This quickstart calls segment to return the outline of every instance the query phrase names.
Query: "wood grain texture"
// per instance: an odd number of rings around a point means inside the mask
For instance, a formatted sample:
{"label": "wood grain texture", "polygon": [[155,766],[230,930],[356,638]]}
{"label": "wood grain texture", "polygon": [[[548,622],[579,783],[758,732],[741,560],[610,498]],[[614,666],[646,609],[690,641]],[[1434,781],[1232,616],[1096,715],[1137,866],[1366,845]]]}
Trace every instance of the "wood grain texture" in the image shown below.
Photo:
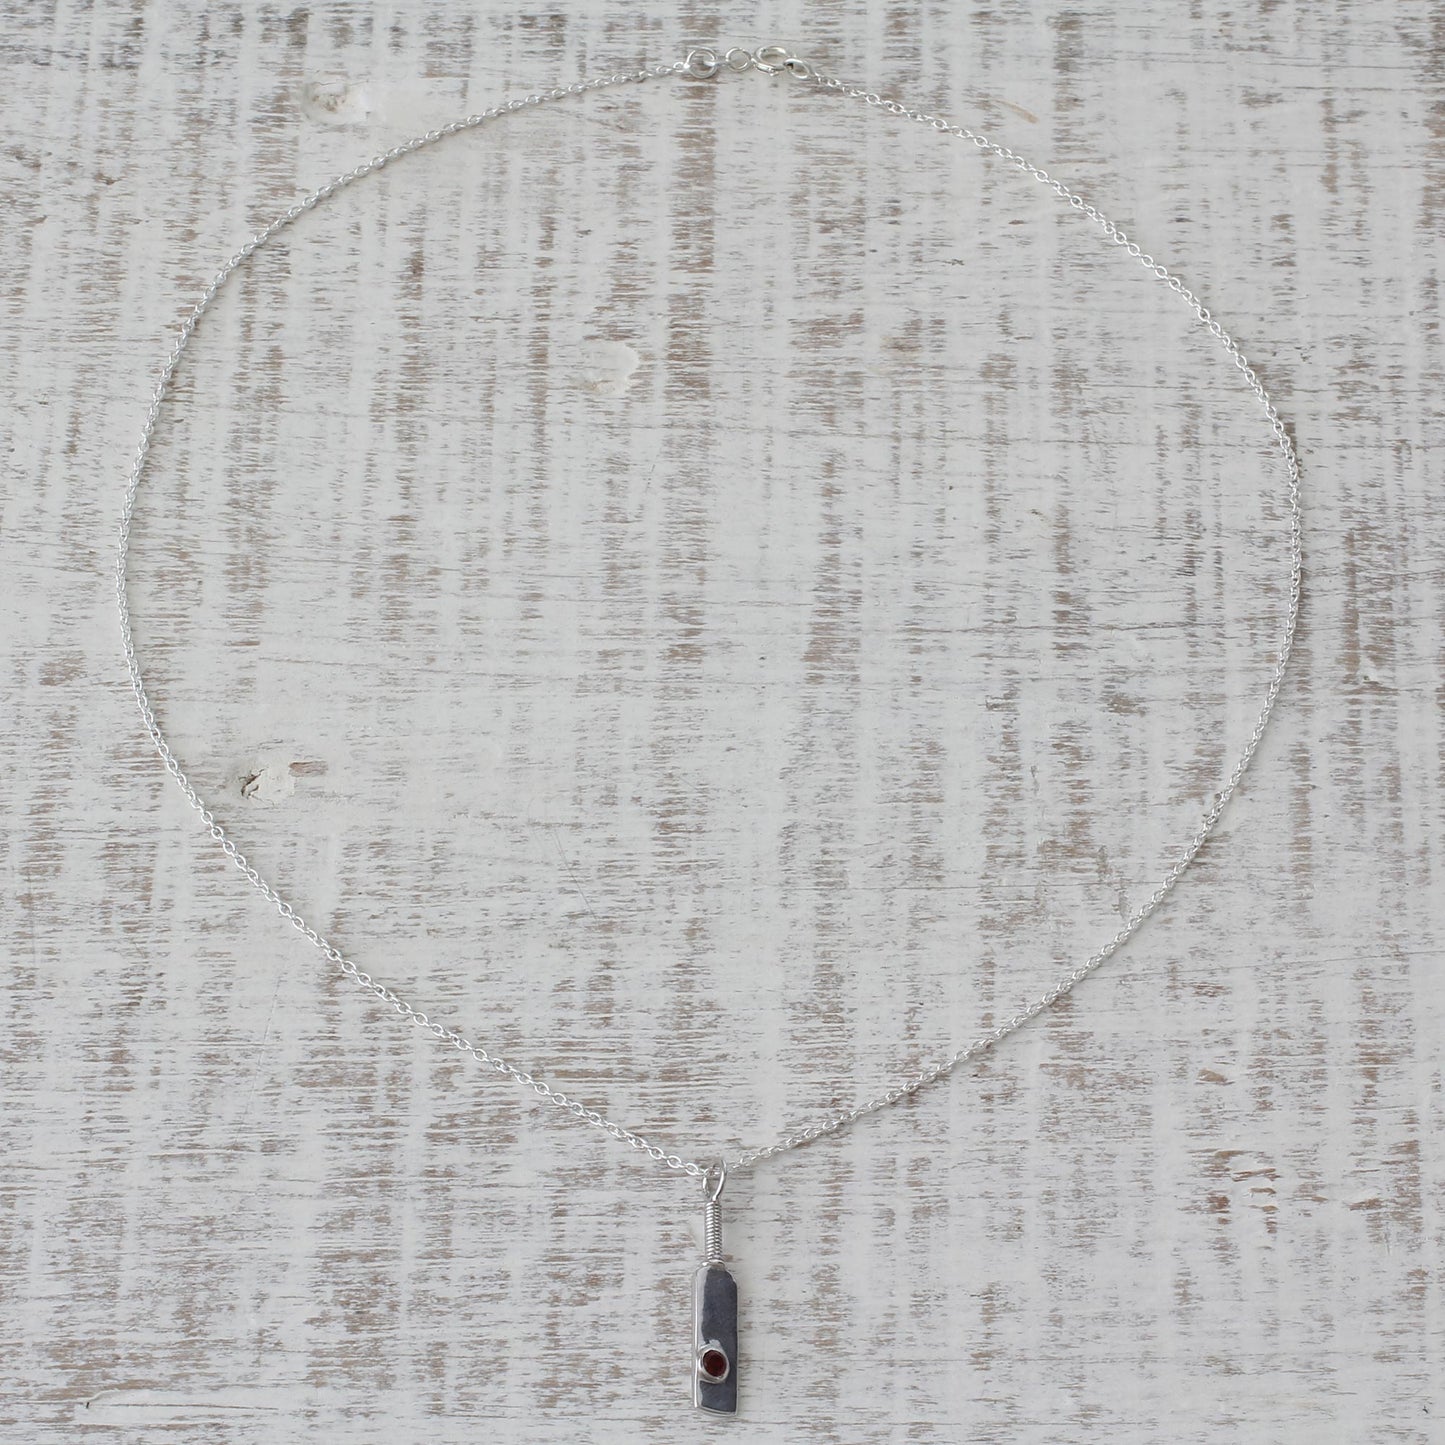
{"label": "wood grain texture", "polygon": [[[511,95],[718,41],[784,39],[832,70],[974,123],[1067,179],[1182,274],[1240,339],[1297,434],[1306,472],[1308,578],[1298,663],[1246,788],[1168,907],[1080,993],[946,1085],[730,1185],[726,1232],[745,1312],[743,1430],[752,1442],[1435,1442],[1445,1437],[1442,1229],[1445,596],[1440,233],[1445,217],[1445,24],[1411,3],[797,4],[509,10],[399,3],[7,5],[0,26],[7,137],[0,149],[0,375],[5,959],[0,1425],[9,1441],[674,1441],[718,1429],[688,1407],[689,1283],[701,1247],[698,1188],[559,1118],[383,1014],[298,941],[216,852],[137,734],[112,617],[108,557],[125,466],[168,335],[221,256],[313,184],[404,138]],[[1015,174],[914,127],[753,75],[626,89],[484,127],[352,188],[258,258],[201,329],[158,437],[134,538],[134,614],[159,713],[190,775],[259,866],[352,955],[432,1012],[631,1125],[694,1157],[760,1144],[866,1095],[1006,1017],[1104,940],[1160,876],[1248,735],[1278,631],[1285,570],[1280,478],[1252,403],[1169,296]]]}

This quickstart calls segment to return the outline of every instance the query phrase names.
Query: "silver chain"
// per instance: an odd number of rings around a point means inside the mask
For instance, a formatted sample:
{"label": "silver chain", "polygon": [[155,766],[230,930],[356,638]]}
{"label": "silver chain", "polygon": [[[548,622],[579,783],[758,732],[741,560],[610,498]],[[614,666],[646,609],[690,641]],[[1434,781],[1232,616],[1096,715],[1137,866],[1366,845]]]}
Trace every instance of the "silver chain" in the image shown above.
{"label": "silver chain", "polygon": [[324,183],[249,238],[217,271],[185,318],[157,381],[128,475],[118,534],[115,570],[117,608],[129,681],[146,731],[162,763],[223,853],[282,917],[346,976],[416,1025],[482,1065],[532,1090],[540,1099],[668,1167],[706,1181],[720,1165],[682,1156],[618,1123],[430,1017],[353,962],[310,923],[253,867],[188,779],[156,719],[137,658],[130,617],[127,570],[131,524],[157,420],[181,360],[199,322],[231,275],[277,234],[337,191],[405,156],[508,113],[620,85],[677,76],[706,80],[725,70],[787,76],[967,142],[1041,183],[1176,294],[1240,373],[1266,417],[1288,481],[1290,588],[1274,662],[1253,728],[1225,784],[1159,883],[1112,937],[1044,993],[995,1028],[883,1092],[765,1146],[750,1149],[724,1162],[726,1171],[737,1172],[842,1129],[913,1094],[990,1049],[1058,1001],[1115,954],[1163,902],[1208,839],[1254,757],[1280,691],[1294,643],[1300,601],[1302,537],[1298,458],[1287,430],[1261,380],[1231,336],[1183,282],[1068,186],[1010,149],[955,123],[824,75],[780,45],[755,50],[694,48],[683,60],[600,77],[523,96],[413,138]]}

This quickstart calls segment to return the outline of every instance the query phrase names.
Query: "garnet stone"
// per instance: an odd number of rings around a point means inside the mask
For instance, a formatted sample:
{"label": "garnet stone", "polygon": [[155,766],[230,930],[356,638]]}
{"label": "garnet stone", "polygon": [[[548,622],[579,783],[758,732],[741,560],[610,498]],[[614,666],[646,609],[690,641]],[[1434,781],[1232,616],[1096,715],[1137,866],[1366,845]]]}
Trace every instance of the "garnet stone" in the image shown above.
{"label": "garnet stone", "polygon": [[726,1378],[729,1366],[726,1354],[720,1349],[712,1347],[702,1351],[698,1359],[699,1369],[705,1378],[713,1382],[718,1382]]}

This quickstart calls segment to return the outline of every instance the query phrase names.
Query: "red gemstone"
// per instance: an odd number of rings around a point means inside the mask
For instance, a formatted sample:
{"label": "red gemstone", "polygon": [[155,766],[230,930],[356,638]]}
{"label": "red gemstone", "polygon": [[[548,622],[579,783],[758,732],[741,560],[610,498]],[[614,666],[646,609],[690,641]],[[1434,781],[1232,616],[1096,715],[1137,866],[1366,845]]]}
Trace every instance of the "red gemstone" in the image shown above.
{"label": "red gemstone", "polygon": [[699,1358],[699,1366],[704,1376],[712,1381],[719,1381],[725,1378],[728,1372],[728,1361],[724,1352],[716,1348],[711,1348],[702,1352]]}

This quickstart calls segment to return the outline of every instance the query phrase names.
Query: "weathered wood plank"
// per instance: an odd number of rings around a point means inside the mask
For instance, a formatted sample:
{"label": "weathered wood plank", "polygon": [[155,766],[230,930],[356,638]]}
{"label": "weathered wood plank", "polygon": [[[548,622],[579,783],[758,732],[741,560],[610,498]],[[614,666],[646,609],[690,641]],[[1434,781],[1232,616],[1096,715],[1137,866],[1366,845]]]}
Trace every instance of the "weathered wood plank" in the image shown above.
{"label": "weathered wood plank", "polygon": [[[351,189],[260,258],[201,330],[160,434],[134,538],[134,614],[158,709],[189,774],[263,871],[356,958],[440,1018],[690,1157],[759,1144],[865,1096],[1007,1016],[1107,938],[1155,881],[1228,771],[1257,710],[1284,596],[1281,485],[1251,403],[1167,295],[1016,175],[918,129],[753,75],[615,91],[483,128]],[[1187,279],[1242,341],[1298,435],[1307,473],[1309,588],[1297,668],[1244,792],[1168,907],[1079,995],[947,1085],[729,1185],[727,1236],[744,1306],[744,1427],[755,1441],[1435,1441],[1445,1406],[1441,1375],[1442,757],[1445,567],[1439,302],[1445,38],[1424,7],[1311,3],[977,8],[850,3],[780,9],[778,35],[831,69],[974,123],[1074,183]],[[409,135],[514,94],[717,40],[707,10],[475,13],[396,5],[11,8],[0,24],[9,138],[1,150],[4,668],[6,1087],[2,1418],[14,1439],[396,1440],[473,1438],[484,1424],[531,1441],[669,1439],[695,1429],[687,1370],[699,1192],[390,1021],[293,937],[216,852],[137,737],[109,604],[106,552],[126,460],[168,332],[221,256],[310,185]]]}

